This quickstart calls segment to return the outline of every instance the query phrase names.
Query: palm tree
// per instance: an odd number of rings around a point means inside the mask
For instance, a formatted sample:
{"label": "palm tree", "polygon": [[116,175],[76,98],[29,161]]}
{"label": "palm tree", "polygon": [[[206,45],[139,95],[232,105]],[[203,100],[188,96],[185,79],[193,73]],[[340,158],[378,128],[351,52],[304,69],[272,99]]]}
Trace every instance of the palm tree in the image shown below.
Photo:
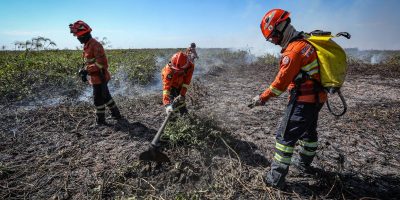
{"label": "palm tree", "polygon": [[27,48],[27,46],[25,42],[21,42],[21,44],[20,45],[22,50],[28,49]]}
{"label": "palm tree", "polygon": [[18,50],[19,50],[24,48],[24,44],[26,43],[20,41],[16,41],[16,46],[17,44]]}
{"label": "palm tree", "polygon": [[45,38],[41,36],[39,36],[35,38],[32,38],[32,42],[35,47],[35,48],[37,51],[40,50],[41,47],[43,47],[43,43],[41,42],[45,41]]}
{"label": "palm tree", "polygon": [[50,46],[54,46],[53,47],[57,46],[55,42],[48,38],[43,38],[44,43],[43,44],[43,45],[45,49],[49,49]]}
{"label": "palm tree", "polygon": [[[30,40],[26,40],[25,44],[26,50],[30,50],[32,47],[32,42]],[[30,48],[27,47],[30,45]]]}
{"label": "palm tree", "polygon": [[47,47],[52,46],[52,47],[56,47],[57,46],[55,42],[54,41],[50,41],[50,42]]}
{"label": "palm tree", "polygon": [[15,47],[15,51],[16,50],[19,43],[18,41],[14,41],[13,43]]}
{"label": "palm tree", "polygon": [[46,41],[48,39],[41,36],[40,36],[36,39],[38,39],[38,46],[37,47],[39,51],[41,49],[39,48],[44,48],[44,44]]}
{"label": "palm tree", "polygon": [[43,48],[46,49],[47,49],[47,48],[51,42],[52,41],[48,38],[43,37],[42,39],[43,43]]}
{"label": "palm tree", "polygon": [[39,36],[31,39],[30,41],[26,41],[26,46],[30,45],[31,49],[36,49],[38,51],[42,49],[48,49],[50,47],[55,47],[57,46],[55,42],[48,38],[42,37],[43,36]]}
{"label": "palm tree", "polygon": [[37,49],[38,38],[33,38],[31,39],[32,43],[32,49],[36,48]]}
{"label": "palm tree", "polygon": [[40,48],[44,48],[43,44],[40,42],[39,41],[36,45],[37,50],[40,50]]}

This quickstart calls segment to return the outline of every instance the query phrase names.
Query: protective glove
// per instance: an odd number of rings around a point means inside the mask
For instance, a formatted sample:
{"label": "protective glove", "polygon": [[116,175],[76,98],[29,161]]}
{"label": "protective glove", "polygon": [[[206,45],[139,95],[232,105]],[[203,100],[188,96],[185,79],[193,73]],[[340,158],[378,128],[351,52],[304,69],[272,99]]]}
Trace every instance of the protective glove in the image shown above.
{"label": "protective glove", "polygon": [[261,100],[259,95],[255,96],[252,100],[252,103],[248,105],[248,107],[253,108],[257,106],[261,106],[265,104],[266,103]]}
{"label": "protective glove", "polygon": [[87,82],[88,80],[87,79],[88,71],[84,69],[80,69],[78,73],[81,78],[83,82]]}
{"label": "protective glove", "polygon": [[164,108],[166,109],[166,113],[168,114],[172,112],[173,112],[173,108],[172,105],[168,105]]}

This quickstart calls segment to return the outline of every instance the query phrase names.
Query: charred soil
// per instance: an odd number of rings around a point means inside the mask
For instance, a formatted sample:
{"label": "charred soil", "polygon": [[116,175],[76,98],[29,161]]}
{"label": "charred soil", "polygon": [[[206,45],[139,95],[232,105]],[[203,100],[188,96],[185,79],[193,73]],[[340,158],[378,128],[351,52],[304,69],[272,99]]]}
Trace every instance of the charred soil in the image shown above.
{"label": "charred soil", "polygon": [[[112,199],[132,197],[154,199],[289,199],[358,199],[363,198],[400,199],[400,90],[399,67],[392,67],[390,72],[382,66],[379,70],[371,70],[371,66],[351,66],[343,92],[348,102],[348,113],[338,119],[329,113],[325,106],[320,113],[318,154],[313,164],[318,170],[314,176],[300,175],[295,167],[291,167],[287,180],[288,185],[283,192],[269,187],[263,183],[264,173],[268,170],[272,158],[276,129],[283,115],[287,100],[286,94],[272,100],[264,107],[249,109],[247,105],[253,96],[262,92],[273,79],[276,72],[276,67],[254,63],[249,65],[239,64],[234,67],[214,67],[205,75],[194,80],[188,95],[189,120],[198,143],[172,143],[164,141],[162,150],[171,159],[170,163],[158,163],[142,162],[138,160],[139,154],[148,149],[151,140],[165,117],[160,94],[128,98],[115,98],[125,119],[118,121],[110,121],[110,126],[90,127],[94,120],[93,107],[88,103],[65,103],[60,105],[26,110],[11,106],[2,106],[0,142],[0,199]],[[338,104],[337,98],[332,97],[332,104]]]}

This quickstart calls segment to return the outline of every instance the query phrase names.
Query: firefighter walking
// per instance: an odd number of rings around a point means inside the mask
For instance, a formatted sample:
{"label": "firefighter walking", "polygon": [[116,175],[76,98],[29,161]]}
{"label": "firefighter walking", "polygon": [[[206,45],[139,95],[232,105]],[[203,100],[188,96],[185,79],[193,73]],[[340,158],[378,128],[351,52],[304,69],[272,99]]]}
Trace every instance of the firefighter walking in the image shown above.
{"label": "firefighter walking", "polygon": [[185,52],[186,55],[188,55],[190,61],[194,64],[194,61],[197,59],[199,59],[196,49],[196,45],[193,41],[193,43],[191,43],[190,47],[187,48]]}
{"label": "firefighter walking", "polygon": [[84,66],[80,72],[83,81],[86,81],[86,75],[90,76],[88,80],[93,88],[94,104],[96,108],[96,125],[107,125],[105,117],[106,106],[110,109],[112,117],[110,118],[118,120],[122,118],[119,110],[116,104],[110,94],[107,84],[111,77],[111,76],[108,70],[108,62],[103,47],[96,39],[92,38],[91,33],[92,30],[89,25],[84,22],[79,20],[74,23],[69,25],[70,31],[84,46],[83,52]]}
{"label": "firefighter walking", "polygon": [[316,153],[317,147],[318,136],[316,131],[319,112],[327,98],[326,92],[322,90],[320,80],[319,65],[316,52],[313,46],[305,40],[303,32],[298,32],[291,24],[290,13],[280,9],[273,9],[266,13],[262,20],[260,27],[263,34],[267,41],[282,47],[280,65],[279,71],[275,79],[267,89],[261,94],[253,98],[252,106],[261,106],[272,97],[280,96],[287,88],[290,94],[288,105],[283,118],[276,133],[276,139],[274,157],[270,171],[266,173],[264,181],[269,185],[283,190],[286,175],[287,175],[294,151],[295,144],[298,142],[301,147],[299,154],[299,161],[296,163],[299,170],[306,173],[311,171],[311,164]]}
{"label": "firefighter walking", "polygon": [[[162,70],[163,94],[163,104],[165,107],[167,114],[171,112],[180,112],[181,115],[188,113],[185,101],[185,96],[191,82],[192,77],[194,69],[194,64],[190,60],[187,54],[180,52],[176,52],[172,57],[170,61]],[[172,103],[175,98],[177,102],[173,109]]]}

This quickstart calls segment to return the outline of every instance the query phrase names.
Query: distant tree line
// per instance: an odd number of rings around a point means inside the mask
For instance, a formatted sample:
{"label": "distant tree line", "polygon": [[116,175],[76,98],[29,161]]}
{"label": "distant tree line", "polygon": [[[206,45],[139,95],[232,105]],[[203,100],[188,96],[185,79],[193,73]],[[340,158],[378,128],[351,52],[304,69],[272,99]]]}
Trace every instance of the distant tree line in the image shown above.
{"label": "distant tree line", "polygon": [[[14,48],[14,50],[34,50],[38,51],[43,50],[48,50],[53,49],[58,46],[55,42],[48,38],[40,36],[24,41],[17,41],[13,42]],[[97,37],[94,38],[99,41],[104,47],[105,48],[111,48],[111,42],[106,38],[108,37],[103,37],[101,40]],[[7,49],[7,45],[1,45],[1,50],[3,50],[3,51]],[[83,45],[79,45],[81,46],[76,46],[76,49],[79,50],[83,48]]]}
{"label": "distant tree line", "polygon": [[[57,46],[55,42],[48,38],[43,37],[41,36],[37,36],[39,37],[35,37],[30,40],[22,41],[16,41],[12,44],[14,44],[14,49],[17,50],[38,50],[36,51],[43,50],[48,50],[53,48]],[[5,50],[5,46],[3,46],[4,48]]]}

